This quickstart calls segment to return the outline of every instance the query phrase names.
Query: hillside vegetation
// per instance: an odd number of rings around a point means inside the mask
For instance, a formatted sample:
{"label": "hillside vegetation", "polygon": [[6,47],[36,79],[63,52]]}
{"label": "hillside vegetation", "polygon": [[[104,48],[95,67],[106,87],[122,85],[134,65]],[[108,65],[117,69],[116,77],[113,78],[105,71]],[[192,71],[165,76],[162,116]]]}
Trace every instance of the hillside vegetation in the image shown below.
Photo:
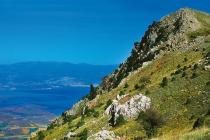
{"label": "hillside vegetation", "polygon": [[[161,140],[210,140],[210,75],[209,71],[210,45],[210,15],[202,12],[190,9],[180,9],[180,10],[163,18],[160,22],[155,22],[149,27],[141,41],[135,43],[130,57],[116,70],[104,79],[101,85],[94,90],[91,90],[91,94],[75,105],[72,109],[65,112],[50,124],[47,130],[39,132],[30,139],[35,140],[50,140],[54,139],[93,140],[103,139],[136,140],[148,139]],[[141,110],[134,110],[130,112],[139,114],[134,117],[128,117],[125,115],[129,109],[123,113],[117,112],[111,112],[111,115],[104,113],[112,107],[122,107],[119,105],[125,105],[129,106],[128,101],[132,101],[137,95],[149,99],[147,103],[145,100],[137,103],[145,103],[150,106]],[[114,106],[116,101],[118,106]]]}

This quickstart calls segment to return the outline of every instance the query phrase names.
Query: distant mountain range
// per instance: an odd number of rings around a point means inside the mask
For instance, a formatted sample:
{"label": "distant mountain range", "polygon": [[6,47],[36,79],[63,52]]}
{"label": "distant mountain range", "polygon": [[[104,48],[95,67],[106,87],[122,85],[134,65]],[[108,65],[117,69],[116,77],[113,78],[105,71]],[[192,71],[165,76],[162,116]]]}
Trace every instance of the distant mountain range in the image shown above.
{"label": "distant mountain range", "polygon": [[100,65],[80,64],[76,64],[60,62],[22,62],[24,63],[19,63],[4,65],[0,65],[0,90],[41,90],[45,89],[48,90],[56,88],[70,87],[75,86],[87,86],[91,83],[96,84],[98,84],[101,79],[106,75],[111,72],[118,66],[116,65]]}

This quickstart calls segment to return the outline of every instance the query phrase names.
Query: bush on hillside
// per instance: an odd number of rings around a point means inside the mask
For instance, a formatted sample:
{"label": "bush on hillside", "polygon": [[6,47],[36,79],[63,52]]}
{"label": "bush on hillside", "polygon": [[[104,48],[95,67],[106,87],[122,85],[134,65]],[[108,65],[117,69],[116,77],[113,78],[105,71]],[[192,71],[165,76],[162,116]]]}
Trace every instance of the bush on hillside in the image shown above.
{"label": "bush on hillside", "polygon": [[182,73],[182,77],[185,77],[187,74],[185,71]]}
{"label": "bush on hillside", "polygon": [[178,70],[181,66],[179,63],[177,66]]}
{"label": "bush on hillside", "polygon": [[100,114],[99,113],[98,111],[94,111],[93,113],[93,117],[98,118]]}
{"label": "bush on hillside", "polygon": [[83,115],[81,119],[76,125],[76,127],[79,128],[84,125],[84,118]]}
{"label": "bush on hillside", "polygon": [[139,89],[139,85],[137,83],[134,87],[136,90]]}
{"label": "bush on hillside", "polygon": [[164,123],[162,115],[157,112],[157,111],[150,109],[145,112],[140,112],[140,113],[137,120],[143,125],[143,127],[145,130],[148,137],[154,136],[157,132],[157,129],[162,126],[163,122]]}
{"label": "bush on hillside", "polygon": [[164,87],[168,85],[168,81],[167,77],[164,77],[160,85],[162,86],[160,87]]}
{"label": "bush on hillside", "polygon": [[78,140],[87,140],[88,136],[88,130],[86,128],[80,133],[79,137],[81,138]]}
{"label": "bush on hillside", "polygon": [[177,78],[173,77],[172,76],[171,81],[175,81],[176,79]]}
{"label": "bush on hillside", "polygon": [[187,70],[187,66],[184,66],[183,69],[183,71]]}
{"label": "bush on hillside", "polygon": [[45,136],[43,132],[44,131],[40,131],[39,133],[38,131],[38,140],[43,140]]}
{"label": "bush on hillside", "polygon": [[197,77],[197,75],[194,71],[194,74],[193,72],[191,77],[192,79]]}
{"label": "bush on hillside", "polygon": [[129,87],[128,83],[125,83],[125,84],[124,88],[128,88]]}
{"label": "bush on hillside", "polygon": [[126,122],[126,120],[125,120],[123,115],[120,114],[118,118],[117,117],[115,126],[119,126],[125,124]]}
{"label": "bush on hillside", "polygon": [[150,79],[148,78],[150,77],[144,77],[140,78],[140,83],[146,85],[151,83]]}
{"label": "bush on hillside", "polygon": [[195,122],[194,121],[193,129],[196,129],[201,127],[202,125],[203,127],[204,122],[204,118],[202,116],[201,118],[197,118]]}
{"label": "bush on hillside", "polygon": [[64,123],[69,122],[71,122],[75,117],[76,116],[70,115],[66,115],[62,114],[62,115],[64,122]]}
{"label": "bush on hillside", "polygon": [[198,68],[198,64],[194,64],[193,69],[194,70],[196,70]]}
{"label": "bush on hillside", "polygon": [[87,106],[84,108],[83,115],[85,115],[89,117],[92,115],[94,117],[99,117],[99,112],[94,109],[89,109]]}
{"label": "bush on hillside", "polygon": [[121,96],[125,95],[125,92],[124,91],[120,91],[119,96]]}
{"label": "bush on hillside", "polygon": [[179,74],[183,71],[180,69],[179,69],[175,71],[175,74]]}
{"label": "bush on hillside", "polygon": [[207,83],[206,81],[206,86],[210,86],[210,81],[208,81]]}

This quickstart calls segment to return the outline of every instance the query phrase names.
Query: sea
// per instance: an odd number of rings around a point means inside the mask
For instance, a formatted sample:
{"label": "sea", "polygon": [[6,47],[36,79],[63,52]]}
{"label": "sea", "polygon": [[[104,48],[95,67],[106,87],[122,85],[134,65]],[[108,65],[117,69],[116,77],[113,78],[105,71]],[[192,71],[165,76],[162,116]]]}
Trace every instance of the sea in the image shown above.
{"label": "sea", "polygon": [[37,129],[42,127],[46,127],[48,123],[56,117],[62,114],[66,110],[71,108],[73,104],[77,102],[89,92],[89,87],[69,87],[67,88],[58,89],[44,90],[25,90],[19,91],[15,90],[11,91],[0,91],[0,140],[23,140],[28,138],[32,132],[36,131]]}

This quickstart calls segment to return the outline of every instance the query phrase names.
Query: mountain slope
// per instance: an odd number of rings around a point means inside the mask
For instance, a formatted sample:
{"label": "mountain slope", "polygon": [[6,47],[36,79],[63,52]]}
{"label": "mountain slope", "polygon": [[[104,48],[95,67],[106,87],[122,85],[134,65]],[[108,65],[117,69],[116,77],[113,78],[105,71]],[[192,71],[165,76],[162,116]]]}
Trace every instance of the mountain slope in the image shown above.
{"label": "mountain slope", "polygon": [[79,139],[83,140],[88,138],[89,140],[100,139],[128,139],[135,140],[152,138],[157,137],[156,139],[197,139],[201,137],[204,139],[209,139],[210,125],[210,75],[209,71],[210,31],[210,15],[202,12],[190,9],[180,9],[180,10],[163,18],[159,22],[155,22],[149,27],[141,41],[135,43],[130,57],[114,72],[105,78],[96,91],[98,95],[92,100],[85,99],[76,104],[72,109],[67,111],[60,117],[51,123],[46,131],[41,131],[31,139]]}

